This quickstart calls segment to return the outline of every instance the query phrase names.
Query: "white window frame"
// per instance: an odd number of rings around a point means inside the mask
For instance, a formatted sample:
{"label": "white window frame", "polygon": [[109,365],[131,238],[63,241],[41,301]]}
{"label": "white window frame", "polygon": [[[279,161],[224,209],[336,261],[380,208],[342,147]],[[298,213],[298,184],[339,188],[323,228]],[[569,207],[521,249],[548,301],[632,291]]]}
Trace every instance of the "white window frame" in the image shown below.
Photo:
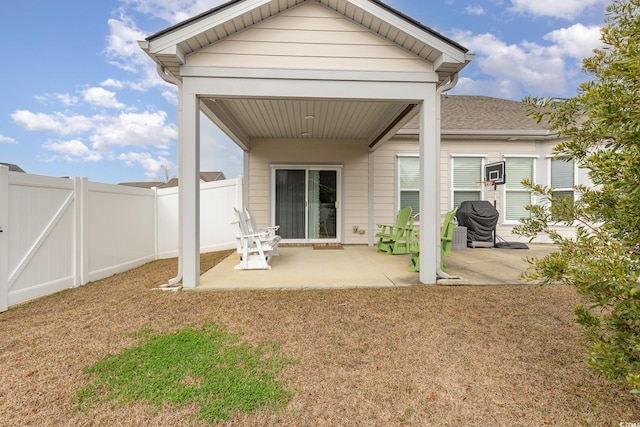
{"label": "white window frame", "polygon": [[486,200],[485,186],[478,184],[477,188],[456,188],[454,177],[455,158],[480,158],[481,160],[480,174],[478,181],[484,180],[484,169],[487,162],[487,155],[475,153],[474,154],[458,153],[450,153],[449,170],[449,210],[453,209],[455,201],[455,191],[480,191],[480,200]]}
{"label": "white window frame", "polygon": [[573,199],[575,200],[577,196],[575,188],[574,188],[576,184],[578,172],[578,168],[575,162],[571,161],[573,168],[573,181],[571,187],[562,187],[554,188],[552,185],[552,162],[555,160],[562,161],[554,156],[550,155],[547,158],[547,165],[548,175],[547,179],[548,185],[551,190],[564,191],[569,191],[573,192]]}
{"label": "white window frame", "polygon": [[[395,170],[396,191],[395,198],[395,211],[397,212],[401,207],[401,195],[402,191],[416,191],[420,194],[420,188],[412,189],[401,189],[400,168],[400,163],[401,159],[408,158],[420,158],[419,153],[411,152],[406,153],[396,153]],[[415,211],[412,215],[416,215]]]}
{"label": "white window frame", "polygon": [[[508,189],[506,183],[500,187],[502,187],[501,192],[501,202],[499,208],[501,224],[506,225],[517,225],[521,223],[519,220],[507,219],[506,215],[507,207],[507,192],[525,192],[530,194],[530,204],[535,204],[537,201],[535,196],[527,189]],[[509,159],[513,159],[517,158],[524,159],[532,159],[532,174],[531,179],[532,183],[537,183],[537,177],[536,173],[537,169],[537,162],[540,156],[533,154],[503,154],[502,158],[506,163],[506,170],[508,167]],[[505,169],[506,179],[509,180],[509,174]]]}

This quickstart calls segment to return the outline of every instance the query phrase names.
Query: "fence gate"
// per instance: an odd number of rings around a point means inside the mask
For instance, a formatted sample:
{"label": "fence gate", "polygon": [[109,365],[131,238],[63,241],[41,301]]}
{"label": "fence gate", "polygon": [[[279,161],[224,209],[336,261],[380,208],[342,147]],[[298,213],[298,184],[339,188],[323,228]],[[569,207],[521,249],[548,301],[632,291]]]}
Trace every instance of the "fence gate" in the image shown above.
{"label": "fence gate", "polygon": [[20,173],[8,173],[8,191],[1,191],[6,201],[1,204],[8,208],[7,218],[3,220],[0,244],[3,245],[2,258],[7,259],[6,272],[2,273],[7,301],[9,306],[74,286],[74,260],[75,196],[74,181],[69,179],[45,177]]}

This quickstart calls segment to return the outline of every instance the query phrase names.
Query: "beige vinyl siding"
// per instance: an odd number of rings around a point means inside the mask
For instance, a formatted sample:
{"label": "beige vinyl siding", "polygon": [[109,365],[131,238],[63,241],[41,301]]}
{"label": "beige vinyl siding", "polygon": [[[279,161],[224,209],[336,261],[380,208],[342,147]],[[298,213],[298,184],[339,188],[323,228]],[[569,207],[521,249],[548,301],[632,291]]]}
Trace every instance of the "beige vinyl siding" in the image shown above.
{"label": "beige vinyl siding", "polygon": [[347,19],[342,15],[319,4],[305,4],[287,11],[273,18],[257,24],[245,31],[235,34],[220,42],[207,47],[189,56],[187,62],[188,66],[205,66],[296,69],[324,69],[341,70],[426,72],[434,70],[432,65],[418,58],[413,54],[405,50]]}
{"label": "beige vinyl siding", "polygon": [[[482,156],[487,163],[503,160],[504,154],[519,155],[532,155],[537,152],[537,143],[533,141],[502,141],[482,140],[446,139],[441,142],[440,169],[440,202],[441,218],[452,207],[451,192],[451,156]],[[419,153],[419,142],[416,136],[397,136],[378,149],[374,155],[374,161],[375,175],[373,179],[374,185],[374,223],[390,223],[394,221],[397,208],[397,185],[396,166],[397,156],[403,154]],[[499,186],[496,194],[498,207],[501,212],[500,220],[497,230],[498,235],[510,241],[516,241],[524,239],[511,233],[512,225],[502,225],[504,213],[502,207],[503,199],[502,190]],[[483,199],[493,202],[494,194],[492,187],[483,187]],[[550,151],[553,145],[545,148]]]}
{"label": "beige vinyl siding", "polygon": [[398,154],[414,154],[419,152],[419,147],[418,140],[409,138],[405,139],[394,139],[389,141],[375,151],[374,158],[374,224],[382,223],[386,224],[390,224],[394,223],[398,207],[397,195],[398,195],[397,167],[396,163]]}
{"label": "beige vinyl siding", "polygon": [[[249,206],[256,217],[258,224],[269,225],[271,185],[271,165],[311,165],[342,166],[342,216],[343,220],[342,241],[346,244],[366,244],[368,240],[368,149],[367,144],[361,141],[326,141],[295,139],[278,140],[258,139],[251,141],[251,150],[249,158]],[[356,224],[360,230],[366,230],[365,235],[355,234],[351,231]]]}

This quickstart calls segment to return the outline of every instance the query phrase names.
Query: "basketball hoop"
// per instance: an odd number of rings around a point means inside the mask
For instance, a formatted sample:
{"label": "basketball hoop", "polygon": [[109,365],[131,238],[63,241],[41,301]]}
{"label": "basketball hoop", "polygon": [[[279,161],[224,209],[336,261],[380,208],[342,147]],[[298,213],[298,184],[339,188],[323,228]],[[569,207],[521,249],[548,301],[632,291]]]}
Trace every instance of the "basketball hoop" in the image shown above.
{"label": "basketball hoop", "polygon": [[493,180],[485,180],[481,181],[476,181],[476,185],[477,184],[485,186],[496,186],[497,182]]}

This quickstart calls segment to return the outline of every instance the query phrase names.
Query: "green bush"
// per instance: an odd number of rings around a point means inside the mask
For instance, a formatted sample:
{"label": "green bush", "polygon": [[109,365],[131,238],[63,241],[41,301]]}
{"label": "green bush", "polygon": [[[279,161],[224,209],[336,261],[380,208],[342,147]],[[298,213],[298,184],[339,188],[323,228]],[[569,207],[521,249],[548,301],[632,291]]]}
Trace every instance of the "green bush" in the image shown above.
{"label": "green bush", "polygon": [[[531,218],[523,220],[523,225],[516,228],[517,233],[531,237],[545,231],[559,247],[558,251],[544,258],[531,261],[532,266],[524,276],[541,284],[564,283],[573,285],[585,299],[584,304],[576,308],[576,319],[583,327],[591,342],[586,363],[612,379],[625,379],[633,392],[640,393],[640,108],[640,0],[615,0],[607,9],[607,24],[601,32],[605,47],[583,62],[583,70],[595,77],[580,86],[576,97],[564,100],[528,98],[524,101],[539,120],[549,120],[552,127],[565,140],[555,148],[558,158],[569,160],[588,170],[593,187],[577,187],[578,198],[555,197],[550,189],[526,183],[530,189],[540,196],[541,204],[530,206]],[[578,231],[574,238],[564,238],[553,229],[558,223],[576,226]]]}

